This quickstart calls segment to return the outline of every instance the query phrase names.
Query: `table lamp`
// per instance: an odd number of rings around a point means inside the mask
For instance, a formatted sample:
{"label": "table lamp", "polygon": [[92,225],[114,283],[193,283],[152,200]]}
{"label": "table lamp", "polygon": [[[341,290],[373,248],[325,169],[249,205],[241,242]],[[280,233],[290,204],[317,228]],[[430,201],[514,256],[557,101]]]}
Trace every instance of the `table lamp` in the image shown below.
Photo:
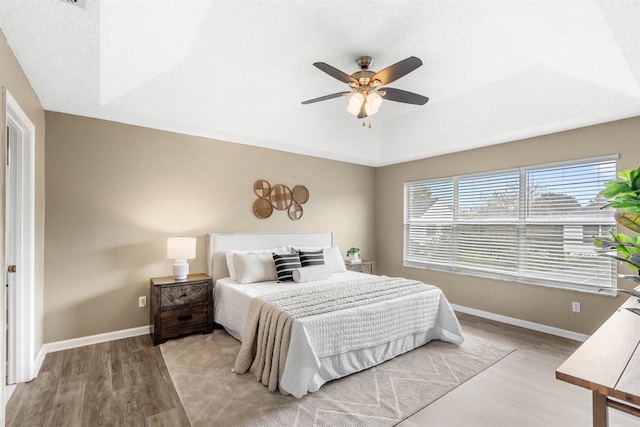
{"label": "table lamp", "polygon": [[167,258],[175,260],[173,267],[173,275],[176,280],[186,280],[189,270],[189,265],[187,261],[189,259],[194,259],[196,256],[196,238],[184,237],[179,237],[175,238],[167,238]]}

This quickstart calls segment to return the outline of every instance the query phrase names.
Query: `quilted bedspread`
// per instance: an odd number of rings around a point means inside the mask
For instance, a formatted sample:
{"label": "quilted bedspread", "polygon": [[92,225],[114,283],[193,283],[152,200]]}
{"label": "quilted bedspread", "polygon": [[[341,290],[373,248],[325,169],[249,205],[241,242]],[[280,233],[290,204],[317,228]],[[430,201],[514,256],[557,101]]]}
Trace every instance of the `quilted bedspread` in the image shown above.
{"label": "quilted bedspread", "polygon": [[446,299],[439,288],[409,279],[373,276],[335,283],[326,283],[301,289],[289,290],[254,298],[251,303],[240,350],[234,367],[237,373],[253,372],[259,380],[271,390],[300,397],[306,393],[309,382],[319,368],[319,358],[377,346],[421,332],[432,331],[432,339],[440,339],[459,344],[463,339],[459,324]]}

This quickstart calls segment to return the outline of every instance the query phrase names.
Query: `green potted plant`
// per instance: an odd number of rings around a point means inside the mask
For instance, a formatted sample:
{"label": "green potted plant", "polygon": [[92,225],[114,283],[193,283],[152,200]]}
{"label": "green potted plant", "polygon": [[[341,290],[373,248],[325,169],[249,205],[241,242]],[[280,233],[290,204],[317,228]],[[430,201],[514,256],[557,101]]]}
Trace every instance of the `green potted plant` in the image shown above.
{"label": "green potted plant", "polygon": [[354,261],[359,260],[360,252],[360,248],[355,247],[351,247],[347,252],[347,258],[352,261]]}
{"label": "green potted plant", "polygon": [[[628,169],[617,174],[620,180],[607,182],[601,194],[610,201],[604,208],[610,207],[618,209],[615,215],[617,223],[633,232],[640,233],[640,167],[634,170]],[[610,232],[612,238],[595,238],[595,245],[600,253],[626,263],[634,269],[638,270],[639,276],[622,275],[621,277],[633,280],[640,284],[640,236],[631,236],[621,233]]]}

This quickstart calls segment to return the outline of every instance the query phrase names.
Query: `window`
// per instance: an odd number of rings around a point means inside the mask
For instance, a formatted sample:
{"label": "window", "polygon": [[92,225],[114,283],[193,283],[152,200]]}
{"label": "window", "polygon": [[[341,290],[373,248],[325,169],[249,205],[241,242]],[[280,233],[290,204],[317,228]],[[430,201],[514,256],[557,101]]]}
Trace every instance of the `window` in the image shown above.
{"label": "window", "polygon": [[470,175],[405,183],[404,198],[404,266],[443,270],[582,290],[615,289],[615,260],[599,256],[594,249],[594,237],[608,235],[609,231],[616,230],[612,209],[601,209],[607,202],[599,193],[604,187],[604,183],[616,179],[616,156],[577,162],[524,168],[479,175]]}

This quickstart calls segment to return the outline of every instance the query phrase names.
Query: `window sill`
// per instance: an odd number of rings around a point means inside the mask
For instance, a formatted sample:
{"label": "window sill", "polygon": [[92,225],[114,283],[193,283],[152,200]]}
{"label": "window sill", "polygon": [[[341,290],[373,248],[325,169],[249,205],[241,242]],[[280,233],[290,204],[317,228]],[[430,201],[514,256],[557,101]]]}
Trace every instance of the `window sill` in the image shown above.
{"label": "window sill", "polygon": [[485,279],[499,280],[505,282],[514,283],[537,286],[562,290],[571,291],[609,297],[616,297],[617,293],[615,288],[603,288],[597,289],[590,287],[582,287],[579,285],[565,285],[541,281],[533,279],[513,277],[508,277],[475,271],[463,270],[454,270],[447,268],[441,268],[435,265],[422,265],[404,262],[402,267],[413,268],[424,270],[430,270]]}

